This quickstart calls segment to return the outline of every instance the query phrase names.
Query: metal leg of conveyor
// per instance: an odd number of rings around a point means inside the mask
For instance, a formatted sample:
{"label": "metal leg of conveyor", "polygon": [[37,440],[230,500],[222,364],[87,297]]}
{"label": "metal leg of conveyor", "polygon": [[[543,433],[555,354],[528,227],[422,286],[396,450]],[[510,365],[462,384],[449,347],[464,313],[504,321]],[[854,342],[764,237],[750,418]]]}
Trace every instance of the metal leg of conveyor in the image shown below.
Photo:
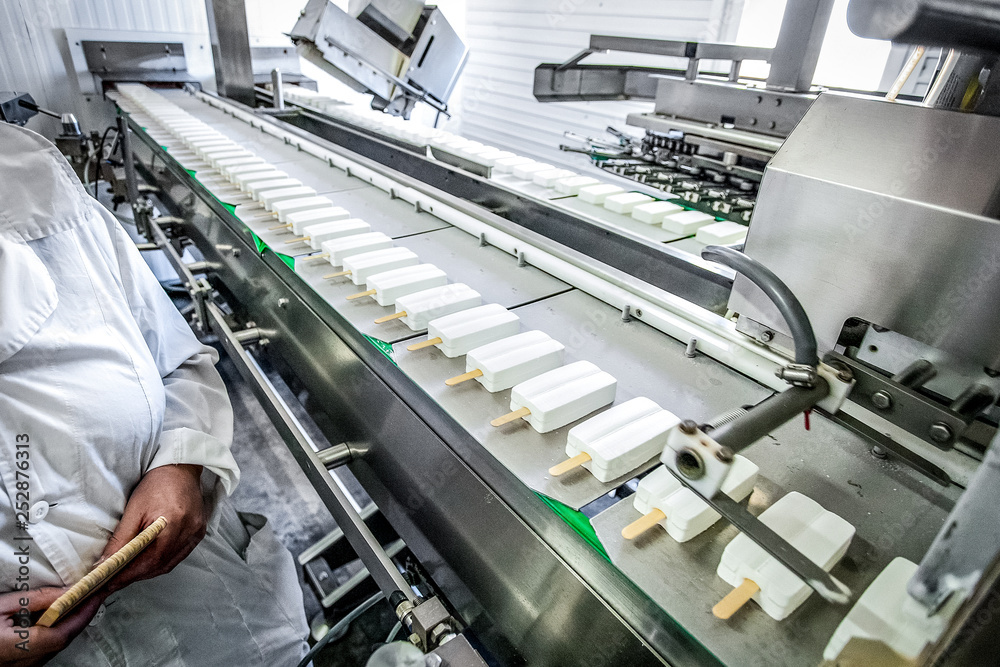
{"label": "metal leg of conveyor", "polygon": [[[383,593],[388,597],[398,590],[412,603],[418,603],[418,598],[369,529],[345,492],[327,473],[327,468],[315,450],[310,439],[262,371],[256,361],[243,347],[235,332],[229,326],[221,310],[213,303],[208,303],[206,309],[210,327],[217,335],[243,377],[249,384],[279,433],[297,457],[304,454],[308,465],[325,479],[327,490],[336,502],[327,505],[346,537]],[[315,483],[316,475],[311,475]]]}

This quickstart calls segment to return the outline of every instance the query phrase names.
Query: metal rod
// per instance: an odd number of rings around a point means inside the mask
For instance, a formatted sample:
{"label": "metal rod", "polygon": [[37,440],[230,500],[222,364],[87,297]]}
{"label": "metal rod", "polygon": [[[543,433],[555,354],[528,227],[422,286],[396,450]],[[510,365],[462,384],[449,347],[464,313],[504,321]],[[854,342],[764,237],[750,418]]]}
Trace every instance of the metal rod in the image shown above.
{"label": "metal rod", "polygon": [[255,361],[244,349],[227,323],[222,312],[215,304],[209,303],[208,310],[211,327],[243,376],[247,380],[268,416],[296,458],[305,457],[314,474],[313,479],[320,478],[324,480],[323,490],[335,500],[327,505],[345,536],[380,588],[387,596],[398,590],[414,603],[419,599],[351,503],[346,494],[333,480],[314,449],[311,441]]}
{"label": "metal rod", "polygon": [[711,437],[721,445],[727,447],[735,453],[739,452],[801,413],[812,408],[829,393],[829,385],[825,379],[818,377],[813,387],[795,386],[773,395],[747,411],[745,415],[722,425],[710,433]]}
{"label": "metal rod", "polygon": [[919,359],[892,377],[892,381],[907,387],[915,389],[921,387],[937,375],[937,370],[933,363],[925,359]]}
{"label": "metal rod", "polygon": [[126,180],[126,189],[135,219],[139,220],[137,208],[139,194],[137,177],[135,168],[131,142],[131,135],[127,117],[121,114],[117,116],[116,120],[123,158]]}
{"label": "metal rod", "polygon": [[271,73],[273,100],[274,109],[283,110],[285,107],[282,74],[279,68],[274,68]]}

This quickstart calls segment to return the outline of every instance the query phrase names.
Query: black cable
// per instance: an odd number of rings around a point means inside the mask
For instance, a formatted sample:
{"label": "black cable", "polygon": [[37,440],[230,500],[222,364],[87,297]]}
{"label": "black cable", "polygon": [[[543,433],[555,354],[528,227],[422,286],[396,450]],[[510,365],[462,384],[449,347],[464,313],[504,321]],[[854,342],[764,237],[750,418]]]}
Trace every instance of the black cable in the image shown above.
{"label": "black cable", "polygon": [[101,168],[104,158],[103,154],[105,142],[109,133],[113,130],[117,132],[117,128],[113,126],[109,126],[105,131],[102,136],[98,146],[97,156],[95,169],[94,188],[94,198],[98,200],[98,184],[100,180]]}
{"label": "black cable", "polygon": [[703,259],[723,264],[743,275],[763,291],[777,308],[790,328],[795,347],[795,361],[799,364],[807,365],[813,368],[817,367],[819,362],[815,335],[805,310],[790,289],[767,267],[741,252],[724,246],[708,246],[701,253]]}
{"label": "black cable", "polygon": [[306,667],[321,650],[329,643],[342,637],[351,623],[369,609],[385,597],[380,591],[368,599],[335,624],[302,658],[296,667]]}

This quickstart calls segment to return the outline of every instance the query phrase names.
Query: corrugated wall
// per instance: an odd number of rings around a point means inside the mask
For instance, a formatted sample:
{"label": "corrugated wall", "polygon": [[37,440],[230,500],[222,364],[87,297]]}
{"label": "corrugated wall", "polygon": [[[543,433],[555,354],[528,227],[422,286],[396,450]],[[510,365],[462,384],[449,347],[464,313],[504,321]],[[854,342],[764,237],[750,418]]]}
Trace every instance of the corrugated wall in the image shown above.
{"label": "corrugated wall", "polygon": [[[471,54],[465,70],[460,106],[461,131],[465,136],[555,163],[580,166],[582,158],[558,150],[564,130],[600,137],[608,124],[625,130],[624,119],[629,112],[652,110],[652,102],[604,102],[539,104],[532,95],[533,69],[541,62],[562,62],[587,46],[591,33],[667,39],[694,39],[706,41],[726,41],[734,36],[742,3],[738,0],[568,0],[467,0],[466,35]],[[671,59],[631,57],[592,56],[585,62],[600,63],[620,62],[677,66]]]}
{"label": "corrugated wall", "polygon": [[[197,35],[208,41],[204,0],[0,0],[0,90],[29,91],[39,104],[58,111],[71,110],[77,114],[85,130],[101,127],[110,121],[109,105],[98,98],[82,94],[75,76],[68,76],[70,58],[65,29],[82,29],[142,31]],[[58,122],[37,117],[29,122],[29,127],[50,135],[58,130]]]}

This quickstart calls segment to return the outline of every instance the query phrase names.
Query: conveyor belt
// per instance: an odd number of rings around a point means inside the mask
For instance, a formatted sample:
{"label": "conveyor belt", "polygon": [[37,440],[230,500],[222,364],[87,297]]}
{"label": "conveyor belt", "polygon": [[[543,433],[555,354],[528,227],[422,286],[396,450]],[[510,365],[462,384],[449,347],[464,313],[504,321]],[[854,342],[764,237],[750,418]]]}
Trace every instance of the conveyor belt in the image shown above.
{"label": "conveyor belt", "polygon": [[[567,345],[567,360],[588,359],[618,377],[618,404],[635,396],[647,396],[681,416],[705,421],[728,409],[763,399],[771,390],[704,355],[686,358],[684,344],[637,320],[624,323],[618,310],[577,288],[532,266],[519,266],[515,256],[492,247],[481,247],[477,238],[374,187],[264,133],[188,94],[164,91],[170,100],[331,199],[447,272],[453,282],[465,282],[482,293],[485,301],[504,304],[522,317],[522,330],[539,328]],[[858,594],[895,555],[919,560],[943,521],[959,490],[941,489],[901,464],[871,458],[867,442],[814,414],[811,433],[799,423],[790,424],[742,452],[761,467],[761,477],[749,505],[755,515],[789,490],[801,491],[854,524],[858,532],[845,560],[835,571]],[[790,618],[778,623],[752,607],[726,624],[712,617],[709,610],[729,588],[714,573],[722,549],[735,533],[733,527],[717,525],[691,542],[679,545],[661,532],[632,544],[622,544],[616,533],[637,516],[626,497],[596,516],[593,523],[612,561],[713,655],[725,663],[816,664],[830,634],[847,609],[830,606],[814,596]],[[547,467],[563,459],[567,427],[542,436],[525,425],[498,431],[487,422],[507,411],[510,390],[491,395],[475,382],[447,389],[442,380],[465,371],[463,358],[448,360],[434,348],[408,353],[404,345],[423,338],[397,322],[374,326],[375,317],[393,312],[368,300],[347,302],[343,297],[359,290],[349,282],[324,281],[320,277],[332,269],[324,262],[296,265],[297,290],[343,316],[361,332],[393,344],[395,361],[412,382],[528,487],[575,508],[584,507],[619,487],[625,479],[602,485],[588,473],[550,479]],[[255,231],[270,247],[283,251],[280,236],[258,224]],[[149,134],[174,152],[181,148],[151,129]],[[176,156],[199,177],[198,165],[178,151]],[[569,633],[578,629],[569,617],[562,621]]]}

